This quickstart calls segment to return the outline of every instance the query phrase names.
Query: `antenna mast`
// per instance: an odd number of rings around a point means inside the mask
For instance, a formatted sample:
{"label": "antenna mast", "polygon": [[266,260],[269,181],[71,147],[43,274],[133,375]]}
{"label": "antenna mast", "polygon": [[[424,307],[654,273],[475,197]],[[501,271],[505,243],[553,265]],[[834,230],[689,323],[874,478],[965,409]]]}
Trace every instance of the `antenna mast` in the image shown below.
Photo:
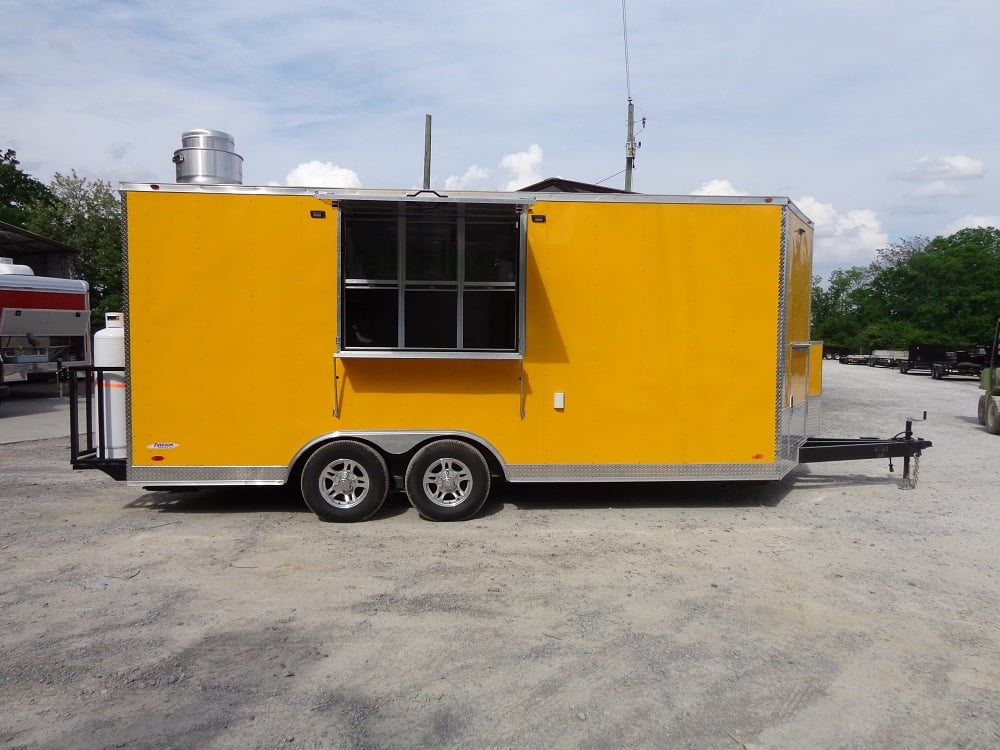
{"label": "antenna mast", "polygon": [[431,144],[432,114],[425,114],[425,135],[424,158],[423,189],[427,190],[430,188],[431,170]]}

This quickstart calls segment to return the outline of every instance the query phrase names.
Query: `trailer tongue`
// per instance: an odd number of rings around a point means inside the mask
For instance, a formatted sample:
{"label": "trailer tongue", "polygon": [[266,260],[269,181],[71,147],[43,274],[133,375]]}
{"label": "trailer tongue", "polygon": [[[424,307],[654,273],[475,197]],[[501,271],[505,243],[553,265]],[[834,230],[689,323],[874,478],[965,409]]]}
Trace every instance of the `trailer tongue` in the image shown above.
{"label": "trailer tongue", "polygon": [[[837,438],[809,437],[799,449],[799,463],[808,463],[872,459],[889,459],[889,471],[894,471],[892,458],[903,458],[903,471],[901,488],[910,489],[917,487],[919,458],[923,449],[932,447],[931,441],[914,436],[912,430],[913,417],[906,420],[905,430],[892,438],[863,437],[855,438]],[[911,458],[914,467],[911,473]],[[921,419],[926,419],[926,411]]]}

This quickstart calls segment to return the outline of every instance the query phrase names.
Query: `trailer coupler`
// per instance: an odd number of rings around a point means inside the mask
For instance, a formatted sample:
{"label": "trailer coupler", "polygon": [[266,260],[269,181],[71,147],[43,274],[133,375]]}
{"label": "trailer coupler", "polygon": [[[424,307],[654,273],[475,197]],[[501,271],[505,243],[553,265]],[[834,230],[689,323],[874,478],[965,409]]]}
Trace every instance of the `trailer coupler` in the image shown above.
{"label": "trailer coupler", "polygon": [[[922,418],[907,418],[904,431],[891,438],[886,439],[870,437],[848,438],[825,438],[809,437],[799,449],[799,463],[805,463],[888,458],[890,472],[894,471],[892,458],[903,457],[903,474],[900,486],[904,489],[911,489],[916,486],[919,472],[919,458],[923,449],[932,447],[932,442],[912,435],[912,422],[926,420],[926,411]],[[913,462],[913,468],[911,473],[911,458]]]}

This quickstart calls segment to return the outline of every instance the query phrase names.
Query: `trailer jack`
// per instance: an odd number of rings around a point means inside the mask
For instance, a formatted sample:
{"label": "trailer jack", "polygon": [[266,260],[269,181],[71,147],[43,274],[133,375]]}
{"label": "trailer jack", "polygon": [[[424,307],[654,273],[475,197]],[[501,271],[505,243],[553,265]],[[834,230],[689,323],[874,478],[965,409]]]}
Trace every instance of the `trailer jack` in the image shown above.
{"label": "trailer jack", "polygon": [[913,436],[912,425],[914,421],[926,421],[926,411],[921,418],[907,417],[904,431],[891,438],[886,439],[871,437],[847,438],[825,438],[809,437],[799,449],[799,463],[807,463],[884,458],[889,458],[889,471],[894,472],[893,457],[903,457],[903,473],[900,485],[900,489],[912,489],[916,487],[919,473],[919,458],[923,449],[931,447],[933,442]]}

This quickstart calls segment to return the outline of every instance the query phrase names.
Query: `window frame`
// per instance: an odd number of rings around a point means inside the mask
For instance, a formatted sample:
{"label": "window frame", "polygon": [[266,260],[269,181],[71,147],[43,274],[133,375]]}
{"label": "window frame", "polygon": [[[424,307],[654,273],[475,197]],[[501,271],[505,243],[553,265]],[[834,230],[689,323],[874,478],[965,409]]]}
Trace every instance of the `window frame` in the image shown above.
{"label": "window frame", "polygon": [[[528,208],[534,200],[525,196],[476,197],[451,198],[433,193],[429,199],[422,192],[404,197],[358,196],[332,200],[332,206],[337,209],[337,319],[336,356],[343,358],[450,359],[523,359],[525,348],[527,241]],[[465,280],[466,236],[465,214],[468,206],[510,206],[516,223],[516,255],[513,281]],[[408,279],[406,271],[407,206],[443,203],[452,205],[443,208],[454,211],[456,280]],[[345,222],[352,210],[372,201],[382,205],[378,208],[395,207],[396,280],[355,278],[348,277]],[[407,294],[435,290],[453,292],[456,297],[456,347],[432,348],[403,347],[397,344],[405,339]],[[364,289],[393,291],[396,295],[397,346],[367,346],[349,345],[346,328],[348,324],[346,299],[350,292]],[[513,314],[513,348],[463,348],[462,341],[466,319],[466,294],[482,290],[514,295]]]}

